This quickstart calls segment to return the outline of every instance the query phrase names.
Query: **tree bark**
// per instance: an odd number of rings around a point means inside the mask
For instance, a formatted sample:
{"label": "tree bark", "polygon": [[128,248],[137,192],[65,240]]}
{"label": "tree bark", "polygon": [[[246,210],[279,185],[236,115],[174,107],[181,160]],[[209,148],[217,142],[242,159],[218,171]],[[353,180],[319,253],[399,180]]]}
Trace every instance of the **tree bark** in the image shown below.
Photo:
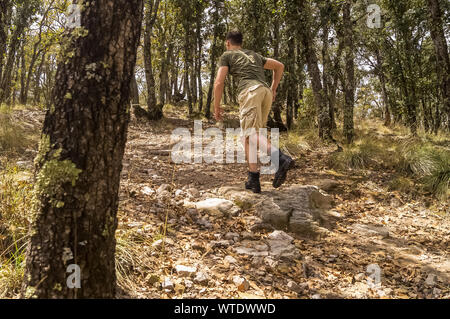
{"label": "tree bark", "polygon": [[154,71],[153,72],[152,59],[151,40],[152,38],[153,28],[156,18],[160,2],[160,0],[146,0],[145,2],[146,6],[145,11],[145,20],[144,43],[144,58],[145,70],[147,86],[147,109],[148,115],[151,120],[157,120],[161,119],[163,115],[162,111],[162,107],[157,103],[156,94]]}
{"label": "tree bark", "polygon": [[318,108],[319,135],[322,140],[333,140],[332,133],[332,128],[329,110],[325,101],[326,97],[322,84],[318,63],[318,59],[312,41],[311,28],[309,20],[310,18],[310,7],[306,0],[301,0],[300,5],[298,9],[300,13],[299,30],[300,35],[304,49],[309,73],[316,104]]}
{"label": "tree bark", "polygon": [[[93,2],[82,11],[81,24],[87,36],[69,35],[64,58],[59,64],[52,96],[52,105],[45,118],[39,154],[36,159],[37,176],[35,189],[36,199],[30,241],[27,253],[24,292],[26,298],[114,298],[116,290],[115,257],[115,233],[117,225],[118,192],[129,119],[130,82],[133,76],[142,22],[142,0],[100,0]],[[68,265],[78,265],[81,270],[81,289],[70,289],[68,283]]]}
{"label": "tree bark", "polygon": [[443,26],[443,16],[441,6],[439,0],[427,0],[430,17],[430,25],[431,35],[435,48],[436,56],[438,64],[438,77],[440,78],[444,109],[447,114],[448,119],[447,122],[448,127],[447,128],[450,132],[450,63],[448,47]]}
{"label": "tree bark", "polygon": [[351,144],[354,139],[354,115],[355,93],[355,74],[354,52],[353,29],[353,23],[351,17],[351,0],[346,0],[343,6],[344,35],[345,49],[345,83],[344,88],[345,94],[344,117],[344,134],[347,144]]}

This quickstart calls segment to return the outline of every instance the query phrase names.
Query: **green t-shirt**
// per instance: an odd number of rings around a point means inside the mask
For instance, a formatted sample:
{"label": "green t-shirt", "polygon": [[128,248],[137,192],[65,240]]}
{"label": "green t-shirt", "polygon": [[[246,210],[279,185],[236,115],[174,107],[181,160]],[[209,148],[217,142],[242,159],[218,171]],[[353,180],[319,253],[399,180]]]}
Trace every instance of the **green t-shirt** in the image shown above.
{"label": "green t-shirt", "polygon": [[227,66],[229,68],[229,72],[238,82],[238,94],[251,86],[261,84],[267,87],[269,87],[266,81],[264,70],[264,66],[268,59],[250,50],[242,49],[238,50],[234,50],[226,51],[220,58],[219,67]]}

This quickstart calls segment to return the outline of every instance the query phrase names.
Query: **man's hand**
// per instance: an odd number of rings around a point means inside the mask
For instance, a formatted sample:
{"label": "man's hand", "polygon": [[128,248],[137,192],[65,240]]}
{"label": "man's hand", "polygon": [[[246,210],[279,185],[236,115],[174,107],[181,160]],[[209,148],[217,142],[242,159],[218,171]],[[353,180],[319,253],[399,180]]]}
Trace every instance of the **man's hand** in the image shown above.
{"label": "man's hand", "polygon": [[222,122],[223,120],[223,110],[220,106],[215,108],[215,118],[217,122]]}
{"label": "man's hand", "polygon": [[267,61],[264,67],[264,68],[269,70],[273,70],[273,80],[271,88],[272,89],[273,97],[273,102],[275,102],[277,94],[277,90],[280,82],[281,81],[284,70],[284,65],[280,62],[276,60],[272,59],[267,59]]}

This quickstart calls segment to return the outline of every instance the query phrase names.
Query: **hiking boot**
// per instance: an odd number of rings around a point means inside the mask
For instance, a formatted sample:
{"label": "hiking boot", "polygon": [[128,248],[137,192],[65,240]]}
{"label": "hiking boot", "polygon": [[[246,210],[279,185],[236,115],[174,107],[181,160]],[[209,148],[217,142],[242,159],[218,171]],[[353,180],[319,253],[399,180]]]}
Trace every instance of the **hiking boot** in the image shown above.
{"label": "hiking boot", "polygon": [[287,176],[287,172],[294,167],[295,163],[295,162],[290,156],[283,154],[280,149],[279,154],[279,168],[275,175],[273,182],[273,187],[276,188],[282,187],[280,186],[283,185],[286,180]]}
{"label": "hiking boot", "polygon": [[249,172],[248,175],[248,180],[245,185],[245,188],[249,190],[251,190],[255,193],[261,193],[260,177],[260,173],[258,172]]}

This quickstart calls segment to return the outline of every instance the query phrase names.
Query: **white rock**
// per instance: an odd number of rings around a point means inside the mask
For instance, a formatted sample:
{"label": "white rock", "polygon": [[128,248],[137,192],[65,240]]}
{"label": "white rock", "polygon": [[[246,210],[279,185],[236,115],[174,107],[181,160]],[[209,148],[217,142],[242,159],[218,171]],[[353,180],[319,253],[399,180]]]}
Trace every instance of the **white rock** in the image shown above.
{"label": "white rock", "polygon": [[269,239],[274,240],[282,241],[286,242],[291,243],[294,241],[294,238],[282,231],[277,230],[277,231],[272,232],[268,237]]}
{"label": "white rock", "polygon": [[237,263],[237,260],[233,257],[228,255],[228,257],[227,255],[224,259],[225,262],[229,264],[233,264]]}
{"label": "white rock", "polygon": [[239,276],[234,276],[233,279],[233,283],[235,284],[239,291],[243,292],[248,290],[250,286],[248,281],[243,277]]}
{"label": "white rock", "polygon": [[175,196],[177,197],[182,195],[183,193],[183,191],[182,190],[178,190],[175,192]]}
{"label": "white rock", "polygon": [[162,283],[161,285],[164,290],[168,290],[170,291],[174,290],[174,284],[171,280],[170,278],[166,277]]}
{"label": "white rock", "polygon": [[228,200],[217,198],[212,198],[199,202],[195,203],[195,206],[199,212],[205,212],[209,213],[213,215],[221,215],[229,213],[233,207],[234,206],[233,202],[232,202]]}
{"label": "white rock", "polygon": [[192,276],[197,272],[197,268],[195,267],[186,266],[182,265],[177,265],[176,264],[175,269],[178,275],[184,277],[188,277]]}
{"label": "white rock", "polygon": [[147,186],[146,186],[140,191],[145,195],[151,195],[155,193],[155,191],[151,188]]}

